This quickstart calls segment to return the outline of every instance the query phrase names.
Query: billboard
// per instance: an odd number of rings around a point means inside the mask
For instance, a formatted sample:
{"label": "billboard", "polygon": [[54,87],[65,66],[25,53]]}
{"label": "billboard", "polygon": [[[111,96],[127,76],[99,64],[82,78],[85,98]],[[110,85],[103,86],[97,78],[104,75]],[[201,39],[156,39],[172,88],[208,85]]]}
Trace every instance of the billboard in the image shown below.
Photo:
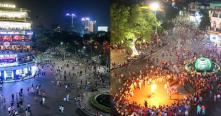
{"label": "billboard", "polygon": [[108,26],[98,26],[98,31],[103,31],[108,32]]}

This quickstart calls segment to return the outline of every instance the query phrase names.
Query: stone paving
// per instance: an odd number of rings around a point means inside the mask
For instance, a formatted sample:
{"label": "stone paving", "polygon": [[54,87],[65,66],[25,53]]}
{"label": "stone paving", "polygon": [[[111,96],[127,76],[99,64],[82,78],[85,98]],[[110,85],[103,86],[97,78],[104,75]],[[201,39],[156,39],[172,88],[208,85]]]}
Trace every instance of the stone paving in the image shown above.
{"label": "stone paving", "polygon": [[[87,81],[87,83],[94,83],[98,79],[94,79],[91,75],[89,76],[92,70],[91,69],[82,76],[74,76],[67,77],[67,79],[66,83],[71,83],[73,86],[69,89],[72,91],[66,91],[65,89],[65,85],[57,86],[56,84],[56,80],[60,80],[63,84],[63,75],[64,77],[63,72],[60,72],[56,74],[56,70],[59,65],[60,67],[63,65],[68,61],[56,60],[51,58],[52,62],[56,61],[55,62],[55,66],[52,67],[48,65],[49,66],[45,65],[43,69],[46,73],[46,75],[37,77],[34,79],[30,79],[19,82],[9,83],[4,83],[3,88],[0,92],[0,94],[4,95],[6,99],[6,107],[0,107],[1,108],[0,112],[0,116],[8,116],[8,114],[7,109],[11,101],[11,95],[12,93],[16,94],[22,87],[24,90],[24,105],[30,104],[33,116],[78,116],[76,115],[82,116],[86,116],[89,114],[82,113],[74,99],[75,98],[80,94],[87,94],[88,91],[79,87],[81,80],[84,82]],[[46,105],[44,105],[44,106],[40,104],[41,97],[37,97],[37,101],[34,97],[35,96],[27,92],[27,88],[32,86],[30,85],[34,84],[33,85],[41,84],[41,88],[46,92]],[[73,70],[72,72],[69,67],[69,69],[65,69],[67,73],[67,75],[69,71],[73,73],[73,72],[75,73],[83,69],[88,65],[84,64],[84,60],[79,58],[74,57],[76,58],[67,59],[73,61],[74,64],[76,64],[74,72]],[[86,104],[88,110],[89,109],[90,110],[89,115],[92,114],[91,116],[97,114],[102,114],[103,116],[107,115],[108,116],[109,114],[102,113],[90,106],[86,100],[85,100],[80,104]],[[70,96],[70,102],[64,102],[63,99],[69,92]],[[58,107],[60,105],[64,105],[64,113],[59,112]],[[91,96],[86,96],[83,98],[87,99]],[[24,112],[23,114],[22,112],[21,116],[25,116]],[[77,65],[78,62],[83,65]],[[108,90],[107,87],[106,90]]]}

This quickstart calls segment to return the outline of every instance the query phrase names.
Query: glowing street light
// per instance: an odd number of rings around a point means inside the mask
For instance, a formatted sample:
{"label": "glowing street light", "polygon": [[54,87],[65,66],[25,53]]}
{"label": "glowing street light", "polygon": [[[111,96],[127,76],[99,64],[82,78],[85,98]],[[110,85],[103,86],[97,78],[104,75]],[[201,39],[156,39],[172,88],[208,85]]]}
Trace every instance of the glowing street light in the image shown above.
{"label": "glowing street light", "polygon": [[150,6],[151,10],[156,11],[160,8],[160,6],[158,2],[154,2],[150,4]]}
{"label": "glowing street light", "polygon": [[[156,16],[157,11],[160,7],[160,4],[157,2],[153,2],[149,5],[150,7],[150,9],[154,11],[155,15],[156,18]],[[156,26],[155,32],[157,33],[157,23]]]}
{"label": "glowing street light", "polygon": [[72,18],[71,23],[72,28],[73,26],[73,21],[74,17],[75,17],[77,16],[73,13],[66,13],[66,16],[70,16]]}
{"label": "glowing street light", "polygon": [[85,21],[90,21],[90,18],[88,17],[84,17],[80,20]]}

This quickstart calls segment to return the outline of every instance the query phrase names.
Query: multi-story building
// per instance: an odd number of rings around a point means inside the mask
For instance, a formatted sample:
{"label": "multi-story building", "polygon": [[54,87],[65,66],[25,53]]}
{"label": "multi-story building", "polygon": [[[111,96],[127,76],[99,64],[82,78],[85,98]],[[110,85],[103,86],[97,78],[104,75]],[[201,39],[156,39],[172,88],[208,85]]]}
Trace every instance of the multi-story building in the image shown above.
{"label": "multi-story building", "polygon": [[221,9],[212,9],[214,10],[210,10],[209,15],[210,16],[211,28],[213,31],[221,31]]}
{"label": "multi-story building", "polygon": [[209,13],[211,25],[211,29],[214,31],[221,31],[221,2],[212,2],[214,3],[210,3],[210,9]]}
{"label": "multi-story building", "polygon": [[0,79],[5,81],[9,81],[22,80],[31,77],[33,77],[37,71],[37,67],[36,65],[35,58],[31,52],[32,50],[32,34],[33,36],[32,28],[32,24],[29,19],[28,14],[29,10],[22,9],[17,8],[15,4],[0,3]]}
{"label": "multi-story building", "polygon": [[90,33],[95,31],[95,27],[96,21],[89,20],[91,19],[87,17],[83,17],[82,20],[81,19],[84,29],[84,35],[86,33]]}

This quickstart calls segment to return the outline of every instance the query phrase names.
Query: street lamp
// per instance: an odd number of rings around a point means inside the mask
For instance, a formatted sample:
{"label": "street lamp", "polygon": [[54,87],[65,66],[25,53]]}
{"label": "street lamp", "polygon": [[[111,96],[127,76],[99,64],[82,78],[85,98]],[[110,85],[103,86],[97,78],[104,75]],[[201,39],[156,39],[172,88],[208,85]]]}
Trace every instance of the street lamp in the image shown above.
{"label": "street lamp", "polygon": [[[64,54],[63,59],[65,59],[65,58],[66,54],[65,56],[66,52],[64,47]],[[61,41],[60,44],[63,48],[64,44],[63,41],[62,43]]]}
{"label": "street lamp", "polygon": [[157,11],[158,10],[160,6],[158,2],[152,2],[150,5],[151,10]]}
{"label": "street lamp", "polygon": [[82,17],[81,20],[84,21],[90,21],[90,18],[88,17]]}
{"label": "street lamp", "polygon": [[[150,7],[150,9],[154,11],[155,17],[156,17],[157,10],[161,7],[160,6],[158,2],[153,2],[149,5]],[[156,25],[155,32],[157,32],[157,23]]]}
{"label": "street lamp", "polygon": [[77,16],[73,13],[66,13],[66,16],[68,16],[72,18],[71,23],[72,29],[73,27],[73,21],[74,17],[75,17]]}

